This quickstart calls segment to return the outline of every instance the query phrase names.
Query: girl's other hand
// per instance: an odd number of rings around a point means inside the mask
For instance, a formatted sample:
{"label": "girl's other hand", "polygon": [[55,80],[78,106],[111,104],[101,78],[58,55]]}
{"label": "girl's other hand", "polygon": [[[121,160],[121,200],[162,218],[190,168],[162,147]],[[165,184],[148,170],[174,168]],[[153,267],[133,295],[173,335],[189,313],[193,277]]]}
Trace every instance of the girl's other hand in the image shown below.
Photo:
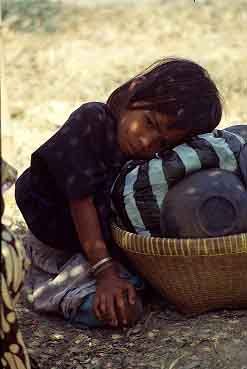
{"label": "girl's other hand", "polygon": [[116,327],[118,326],[131,324],[135,318],[132,314],[131,310],[131,306],[134,306],[136,302],[136,292],[134,286],[129,282],[127,280],[121,279],[116,271],[111,268],[107,268],[107,269],[101,272],[97,277],[97,282],[96,293],[94,301],[94,311],[98,319],[107,321],[111,325]]}

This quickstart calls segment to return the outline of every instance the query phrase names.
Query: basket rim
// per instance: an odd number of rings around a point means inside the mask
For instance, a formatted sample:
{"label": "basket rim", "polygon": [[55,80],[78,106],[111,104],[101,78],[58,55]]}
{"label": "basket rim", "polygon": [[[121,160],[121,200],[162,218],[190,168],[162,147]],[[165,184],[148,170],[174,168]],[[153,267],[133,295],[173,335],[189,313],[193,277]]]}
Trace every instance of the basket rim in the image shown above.
{"label": "basket rim", "polygon": [[247,233],[243,233],[225,236],[210,238],[187,238],[189,239],[180,238],[182,239],[154,237],[152,236],[135,234],[122,229],[112,220],[111,225],[113,238],[119,247],[129,252],[153,256],[180,256],[184,257],[199,256],[229,256],[242,254],[247,255]]}

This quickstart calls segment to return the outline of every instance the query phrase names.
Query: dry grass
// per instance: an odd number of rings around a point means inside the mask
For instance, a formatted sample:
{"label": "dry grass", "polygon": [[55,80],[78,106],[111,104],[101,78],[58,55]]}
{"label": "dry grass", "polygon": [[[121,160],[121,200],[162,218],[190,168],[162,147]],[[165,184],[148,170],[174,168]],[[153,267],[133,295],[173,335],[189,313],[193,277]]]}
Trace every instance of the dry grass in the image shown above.
{"label": "dry grass", "polygon": [[[235,121],[247,122],[246,99],[247,86],[246,69],[247,51],[246,46],[247,32],[246,28],[247,18],[246,0],[191,1],[193,0],[153,1],[148,2],[139,0],[135,5],[121,5],[121,1],[116,5],[96,7],[75,7],[63,5],[57,20],[56,32],[50,33],[36,31],[31,33],[19,32],[9,29],[6,25],[4,29],[6,56],[6,71],[9,100],[8,102],[11,119],[8,125],[9,133],[14,136],[15,142],[14,148],[9,148],[9,152],[14,153],[14,164],[20,172],[29,165],[30,155],[34,149],[52,134],[65,120],[70,112],[84,101],[105,101],[111,91],[121,83],[160,57],[172,55],[181,56],[193,59],[207,68],[216,81],[224,97],[226,110],[221,125],[228,125]],[[21,218],[12,200],[7,200],[9,205],[8,214]]]}

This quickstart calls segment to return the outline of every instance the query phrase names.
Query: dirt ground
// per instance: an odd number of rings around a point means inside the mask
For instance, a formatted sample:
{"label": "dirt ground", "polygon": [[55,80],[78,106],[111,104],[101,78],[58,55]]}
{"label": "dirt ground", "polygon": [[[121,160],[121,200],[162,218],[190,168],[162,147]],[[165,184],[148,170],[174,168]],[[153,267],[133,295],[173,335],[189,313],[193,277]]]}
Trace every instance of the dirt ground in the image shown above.
{"label": "dirt ground", "polygon": [[[104,101],[113,89],[161,56],[176,55],[190,58],[204,65],[216,81],[225,100],[225,110],[221,126],[230,125],[237,121],[242,123],[247,122],[246,97],[247,90],[246,67],[247,11],[246,0],[219,0],[129,1],[64,1],[54,10],[49,1],[37,2],[43,5],[26,7],[19,17],[11,0],[9,4],[9,12],[3,26],[3,34],[5,41],[5,65],[9,118],[3,126],[3,138],[11,137],[11,145],[4,145],[3,156],[18,169],[19,174],[29,165],[31,153],[54,132],[66,119],[69,113],[84,101]],[[102,329],[92,330],[75,327],[57,317],[41,316],[33,312],[23,297],[17,307],[20,324],[29,350],[42,369],[129,369],[133,368],[186,369],[247,369],[247,311],[223,311],[207,313],[198,317],[188,318],[179,314],[160,297],[153,292],[146,298],[143,319],[130,329]],[[14,202],[13,188],[6,195],[6,209],[3,221],[19,236],[23,231],[24,221]]]}
{"label": "dirt ground", "polygon": [[157,296],[145,303],[145,312],[142,319],[133,328],[115,329],[83,329],[75,327],[56,317],[41,316],[31,311],[29,307],[23,303],[18,305],[18,314],[20,318],[20,324],[30,352],[43,369],[149,369],[153,368],[162,369],[247,369],[247,311],[222,311],[205,314],[198,317],[188,318],[179,314]]}

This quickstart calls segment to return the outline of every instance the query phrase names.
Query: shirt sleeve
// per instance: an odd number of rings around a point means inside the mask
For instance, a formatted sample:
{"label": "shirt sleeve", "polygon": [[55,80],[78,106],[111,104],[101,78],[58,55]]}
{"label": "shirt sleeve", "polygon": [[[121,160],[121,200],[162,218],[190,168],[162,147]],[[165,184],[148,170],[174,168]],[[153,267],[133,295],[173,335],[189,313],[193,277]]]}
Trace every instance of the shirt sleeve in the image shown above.
{"label": "shirt sleeve", "polygon": [[105,128],[107,117],[103,104],[97,103],[88,103],[83,105],[71,114],[69,118],[57,133],[54,135],[32,155],[31,166],[32,170],[37,173],[50,176],[56,187],[67,199],[80,199],[95,194],[100,187],[104,186],[106,179],[106,167],[105,160],[107,149],[104,144],[105,140]]}

